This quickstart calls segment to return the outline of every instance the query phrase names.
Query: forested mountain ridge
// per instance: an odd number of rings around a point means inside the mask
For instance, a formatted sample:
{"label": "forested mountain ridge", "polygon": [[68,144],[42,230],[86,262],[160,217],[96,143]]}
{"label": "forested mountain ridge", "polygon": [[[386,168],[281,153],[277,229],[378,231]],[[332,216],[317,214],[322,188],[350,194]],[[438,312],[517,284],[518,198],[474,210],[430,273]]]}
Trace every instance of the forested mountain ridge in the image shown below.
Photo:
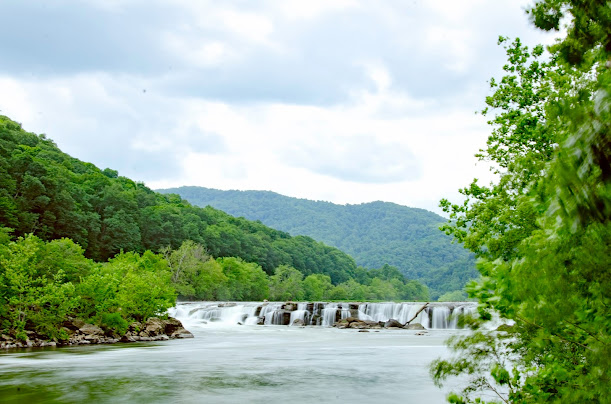
{"label": "forested mountain ridge", "polygon": [[459,244],[452,244],[452,240],[437,228],[447,220],[424,209],[411,208],[387,202],[374,202],[355,205],[339,205],[327,202],[293,198],[268,191],[225,191],[200,187],[182,187],[157,191],[164,193],[175,193],[198,206],[212,206],[235,216],[242,216],[251,220],[258,220],[271,227],[296,235],[306,235],[338,248],[354,257],[358,265],[371,268],[377,268],[387,264],[398,267],[408,278],[420,280],[430,288],[433,297],[448,292],[461,289],[468,280],[477,277],[473,256]]}
{"label": "forested mountain ridge", "polygon": [[166,246],[176,250],[186,239],[202,244],[213,257],[238,257],[247,262],[257,262],[270,276],[280,265],[290,265],[306,275],[317,273],[329,275],[334,284],[353,279],[356,268],[354,260],[344,252],[307,237],[291,237],[288,233],[272,229],[260,223],[234,217],[211,207],[199,208],[175,195],[164,195],[154,192],[143,184],[118,175],[116,171],[109,169],[101,170],[91,163],[83,162],[64,153],[48,138],[24,131],[18,123],[0,115],[0,225],[13,229],[13,236],[19,237],[31,233],[46,241],[66,237],[75,241],[84,249],[86,257],[103,262],[123,250],[142,253],[146,250],[158,251]]}

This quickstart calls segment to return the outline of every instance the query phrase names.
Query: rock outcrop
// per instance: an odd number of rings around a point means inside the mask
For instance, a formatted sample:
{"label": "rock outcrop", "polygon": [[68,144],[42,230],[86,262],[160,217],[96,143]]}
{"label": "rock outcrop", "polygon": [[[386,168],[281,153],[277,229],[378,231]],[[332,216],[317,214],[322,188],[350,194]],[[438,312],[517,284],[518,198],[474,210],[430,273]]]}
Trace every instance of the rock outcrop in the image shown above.
{"label": "rock outcrop", "polygon": [[421,330],[425,330],[425,327],[418,323],[408,324],[404,325],[395,319],[391,319],[385,322],[382,321],[378,322],[365,320],[361,320],[355,317],[348,317],[337,322],[332,326],[337,328],[344,329],[346,328],[363,330],[372,329],[398,329]]}
{"label": "rock outcrop", "polygon": [[108,344],[120,342],[155,341],[161,341],[173,339],[193,338],[193,334],[184,328],[181,322],[174,318],[162,319],[154,317],[143,323],[132,323],[125,334],[121,336],[110,330],[105,330],[94,324],[88,324],[79,319],[68,319],[62,324],[62,328],[67,338],[63,340],[48,341],[28,330],[26,340],[17,340],[9,335],[1,334],[0,339],[0,349],[39,347],[47,347],[96,344]]}

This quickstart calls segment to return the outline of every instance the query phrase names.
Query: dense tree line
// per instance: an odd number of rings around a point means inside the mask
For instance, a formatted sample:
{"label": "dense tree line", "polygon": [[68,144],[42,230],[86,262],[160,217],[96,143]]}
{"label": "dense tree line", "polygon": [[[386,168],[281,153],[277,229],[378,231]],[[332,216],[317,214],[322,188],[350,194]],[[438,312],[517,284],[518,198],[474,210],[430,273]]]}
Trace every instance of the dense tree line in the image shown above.
{"label": "dense tree line", "polygon": [[83,247],[86,257],[99,261],[105,261],[123,250],[141,253],[147,250],[158,251],[166,246],[176,250],[186,239],[202,244],[213,257],[239,257],[247,262],[256,262],[270,275],[279,265],[290,265],[306,275],[320,273],[329,275],[335,285],[353,278],[356,265],[351,257],[337,249],[326,245],[306,236],[292,237],[288,234],[242,218],[236,218],[212,207],[202,208],[193,206],[176,195],[163,195],[152,191],[143,184],[118,175],[116,171],[110,169],[100,170],[92,164],[80,161],[60,151],[50,139],[24,131],[17,122],[0,115],[0,225],[14,229],[13,235],[18,237],[33,234],[46,241],[66,237]]}
{"label": "dense tree line", "polygon": [[[609,403],[611,379],[611,222],[611,7],[604,1],[539,0],[529,11],[535,25],[544,29],[560,29],[560,21],[567,22],[566,36],[545,51],[541,45],[530,49],[517,39],[510,44],[506,38],[499,39],[506,47],[508,58],[503,79],[490,81],[494,93],[486,99],[493,129],[486,148],[478,157],[493,162],[501,179],[488,187],[475,182],[461,191],[467,199],[466,203],[454,204],[444,200],[442,204],[453,219],[445,229],[480,257],[481,281],[469,285],[469,294],[480,301],[479,317],[467,320],[475,332],[468,337],[454,337],[449,344],[458,353],[453,360],[437,360],[431,368],[434,379],[439,383],[451,376],[461,375],[468,383],[460,394],[451,394],[449,401],[455,403],[503,402],[508,403]],[[480,329],[495,313],[514,324],[499,332],[485,332]],[[495,401],[486,401],[491,393]]]}
{"label": "dense tree line", "polygon": [[307,275],[291,266],[285,265],[278,266],[269,278],[258,264],[246,262],[240,258],[228,257],[215,259],[206,253],[204,247],[191,241],[187,241],[178,249],[173,251],[168,249],[163,251],[172,273],[172,281],[180,298],[188,300],[224,300],[253,301],[268,299],[279,301],[286,300],[302,301],[345,300],[359,301],[386,300],[421,301],[429,299],[428,289],[419,282],[409,280],[395,268],[387,265],[379,269],[368,270],[361,267],[357,268],[353,279],[334,285],[330,276],[320,273]]}
{"label": "dense tree line", "polygon": [[306,235],[338,248],[354,257],[358,265],[370,268],[378,268],[386,264],[399,268],[408,278],[419,280],[428,286],[434,299],[445,293],[463,289],[466,282],[478,276],[473,255],[458,244],[452,244],[451,238],[439,232],[438,228],[445,222],[443,218],[429,211],[383,202],[375,202],[356,205],[338,205],[328,202],[291,198],[267,191],[224,191],[200,187],[183,187],[159,191],[176,193],[197,206],[211,206],[237,216],[242,216],[251,220],[258,220],[267,225],[294,235]]}
{"label": "dense tree line", "polygon": [[311,274],[304,278],[304,274],[293,267],[281,264],[271,277],[257,264],[233,257],[212,258],[203,247],[189,240],[184,242],[177,250],[165,249],[159,255],[147,250],[142,255],[135,252],[121,252],[103,264],[84,257],[84,250],[70,239],[64,238],[46,242],[31,234],[11,241],[9,229],[0,226],[0,332],[24,340],[35,337],[63,341],[69,336],[63,325],[68,318],[73,317],[98,325],[111,335],[123,335],[132,321],[142,322],[153,316],[163,316],[166,310],[175,305],[176,299],[249,301],[278,300],[427,300],[428,290],[421,283],[406,280],[395,268],[387,267],[372,272],[359,268],[362,284],[353,279],[334,286],[329,275]]}

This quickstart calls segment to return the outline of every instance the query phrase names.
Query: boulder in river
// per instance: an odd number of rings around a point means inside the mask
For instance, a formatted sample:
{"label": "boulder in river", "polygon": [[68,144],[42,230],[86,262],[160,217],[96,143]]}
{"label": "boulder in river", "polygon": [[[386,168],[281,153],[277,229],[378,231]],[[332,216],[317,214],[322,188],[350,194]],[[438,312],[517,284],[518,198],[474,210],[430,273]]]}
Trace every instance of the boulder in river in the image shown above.
{"label": "boulder in river", "polygon": [[165,330],[165,321],[160,319],[156,317],[152,317],[148,319],[145,324],[143,332],[147,334],[152,336],[156,335],[163,334]]}
{"label": "boulder in river", "polygon": [[405,326],[404,328],[411,330],[425,330],[425,327],[421,325],[423,324],[417,323],[413,323]]}
{"label": "boulder in river", "polygon": [[384,327],[387,328],[403,328],[403,324],[402,324],[398,321],[394,319],[389,319],[389,320],[385,322]]}
{"label": "boulder in river", "polygon": [[187,338],[192,338],[194,337],[192,333],[187,330],[183,328],[177,330],[169,337],[172,338],[184,339]]}
{"label": "boulder in river", "polygon": [[174,318],[168,316],[168,320],[164,320],[164,334],[168,335],[168,336],[173,334],[177,329],[183,328],[183,327],[182,323],[178,320]]}

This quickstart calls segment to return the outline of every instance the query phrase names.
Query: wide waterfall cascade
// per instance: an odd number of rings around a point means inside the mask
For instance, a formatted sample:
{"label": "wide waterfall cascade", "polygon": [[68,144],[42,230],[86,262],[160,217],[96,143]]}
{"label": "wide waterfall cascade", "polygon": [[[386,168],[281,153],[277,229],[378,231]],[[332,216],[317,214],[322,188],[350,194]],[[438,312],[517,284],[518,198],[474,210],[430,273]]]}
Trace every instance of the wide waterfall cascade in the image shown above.
{"label": "wide waterfall cascade", "polygon": [[336,303],[314,302],[308,303],[278,302],[186,302],[178,304],[175,308],[169,310],[170,315],[177,318],[186,324],[211,324],[228,326],[239,325],[285,325],[330,326],[339,321],[350,317],[365,321],[384,322],[393,319],[403,324],[411,320],[411,324],[418,323],[428,329],[458,329],[458,316],[465,314],[474,314],[478,306],[474,303],[469,302],[427,303],[423,310],[425,303],[411,302],[396,303],[392,302],[378,303]]}
{"label": "wide waterfall cascade", "polygon": [[339,319],[343,319],[351,317],[350,304],[348,303],[326,303],[322,309],[322,326],[332,326]]}

